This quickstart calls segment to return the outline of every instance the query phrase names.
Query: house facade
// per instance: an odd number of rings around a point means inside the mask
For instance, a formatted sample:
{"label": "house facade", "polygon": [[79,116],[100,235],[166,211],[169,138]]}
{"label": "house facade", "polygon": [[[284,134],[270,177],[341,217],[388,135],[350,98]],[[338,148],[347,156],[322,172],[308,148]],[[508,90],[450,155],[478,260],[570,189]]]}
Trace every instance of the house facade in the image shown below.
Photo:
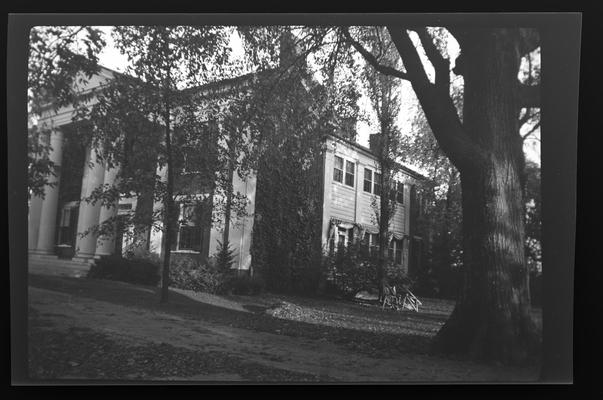
{"label": "house facade", "polygon": [[[119,173],[118,167],[108,168],[97,156],[95,150],[78,142],[71,129],[73,109],[66,107],[56,111],[49,111],[38,123],[50,130],[48,140],[52,147],[50,158],[59,168],[55,186],[46,185],[44,197],[32,197],[29,208],[28,239],[30,265],[50,264],[85,269],[97,258],[114,254],[123,254],[129,250],[133,240],[125,228],[118,228],[100,237],[93,232],[83,235],[97,224],[120,215],[134,213],[143,201],[135,196],[122,196],[117,203],[107,206],[79,201],[100,187],[113,185]],[[328,135],[324,137],[322,164],[321,215],[322,225],[321,238],[323,250],[361,240],[374,249],[378,241],[377,212],[381,190],[378,183],[379,169],[377,159],[372,150],[354,142],[335,135]],[[257,179],[255,173],[244,175],[235,170],[231,174],[233,192],[246,200],[244,217],[233,213],[207,219],[192,218],[199,210],[176,197],[179,213],[179,222],[171,248],[173,257],[191,257],[203,261],[216,254],[219,243],[227,239],[234,251],[234,268],[241,271],[249,271],[252,265],[251,247],[254,230]],[[403,166],[395,178],[398,183],[394,196],[396,205],[390,228],[388,256],[405,272],[409,271],[409,265],[420,263],[413,254],[420,254],[416,247],[421,240],[413,234],[412,210],[416,203],[413,189],[424,177]],[[161,226],[153,225],[142,235],[142,249],[161,256],[164,237]],[[114,72],[102,68],[100,73],[88,81],[82,92],[98,88],[113,77]],[[204,200],[209,208],[223,200],[218,193],[188,188],[192,195]],[[214,87],[233,87],[233,79],[208,85]],[[165,170],[157,169],[157,175],[165,177]],[[158,201],[151,206],[156,209],[162,206]]]}
{"label": "house facade", "polygon": [[[101,236],[89,231],[103,222],[121,215],[135,213],[138,207],[144,207],[145,201],[134,195],[120,197],[119,201],[111,205],[101,205],[101,202],[89,203],[81,200],[100,188],[114,185],[119,174],[119,167],[110,168],[100,159],[92,146],[84,144],[77,138],[72,119],[76,111],[69,106],[54,110],[51,106],[38,122],[38,127],[48,133],[42,139],[52,147],[48,158],[58,167],[56,176],[50,176],[48,181],[55,184],[44,186],[44,196],[32,196],[29,202],[28,223],[28,249],[30,266],[52,265],[57,267],[66,266],[84,271],[98,258],[114,254],[124,254],[132,249],[132,245],[137,241],[134,252],[142,250],[162,256],[164,235],[160,223],[155,223],[136,237],[128,234],[133,228],[116,226],[114,231]],[[215,222],[204,222],[191,217],[195,210],[183,199],[175,198],[179,214],[177,231],[171,249],[174,258],[191,257],[203,260],[215,254],[226,230],[228,239],[235,251],[233,269],[248,270],[252,261],[249,253],[253,224],[255,189],[255,178],[254,174],[243,176],[237,171],[231,171],[232,192],[246,198],[245,216],[239,217],[234,213],[228,218],[217,216]],[[186,198],[209,199],[209,205],[225,201],[220,193],[186,187],[186,171],[175,179],[177,185],[187,193]],[[79,90],[81,94],[86,94],[101,87],[114,78],[115,72],[102,67],[100,72],[89,79]],[[226,92],[240,84],[246,84],[250,75],[211,84],[195,89],[200,92],[207,90]],[[165,179],[166,169],[158,168],[155,173]],[[160,202],[153,202],[153,211],[163,206]],[[95,98],[91,97],[87,105],[95,105]],[[225,230],[224,221],[229,221],[229,227]]]}
{"label": "house facade", "polygon": [[334,135],[328,135],[325,139],[323,162],[324,184],[322,218],[322,240],[323,248],[332,249],[340,245],[347,246],[354,241],[361,241],[373,251],[378,245],[379,226],[378,222],[380,195],[388,195],[395,205],[388,229],[388,258],[405,273],[414,268],[419,268],[419,260],[421,238],[414,231],[415,217],[419,206],[415,187],[427,178],[408,168],[401,166],[393,178],[396,182],[394,191],[385,190],[379,186],[380,170],[378,160],[373,150],[357,143]]}

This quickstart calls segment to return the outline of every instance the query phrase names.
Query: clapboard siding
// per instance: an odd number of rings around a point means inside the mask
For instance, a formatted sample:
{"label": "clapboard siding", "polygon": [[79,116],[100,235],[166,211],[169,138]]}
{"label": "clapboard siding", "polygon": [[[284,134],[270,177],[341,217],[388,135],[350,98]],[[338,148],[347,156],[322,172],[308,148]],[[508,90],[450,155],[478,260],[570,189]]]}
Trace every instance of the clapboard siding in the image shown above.
{"label": "clapboard siding", "polygon": [[[326,242],[329,221],[333,218],[372,226],[377,229],[376,213],[371,200],[376,198],[377,210],[379,207],[379,198],[370,193],[364,191],[364,169],[368,168],[375,172],[379,172],[376,160],[372,155],[343,141],[332,138],[327,138],[326,143],[324,178],[325,186],[324,190],[323,243]],[[405,172],[401,171],[396,174],[395,179],[404,184],[404,204],[397,203],[389,230],[397,235],[409,235],[409,223],[408,206],[410,199],[410,185],[415,184],[415,179]],[[335,156],[341,157],[345,160],[355,162],[355,177],[354,188],[333,180],[333,173]],[[407,258],[407,249],[405,244],[404,257]]]}
{"label": "clapboard siding", "polygon": [[333,182],[331,189],[332,190],[331,205],[331,213],[332,217],[350,221],[354,221],[355,213],[355,189],[338,183],[339,182]]}

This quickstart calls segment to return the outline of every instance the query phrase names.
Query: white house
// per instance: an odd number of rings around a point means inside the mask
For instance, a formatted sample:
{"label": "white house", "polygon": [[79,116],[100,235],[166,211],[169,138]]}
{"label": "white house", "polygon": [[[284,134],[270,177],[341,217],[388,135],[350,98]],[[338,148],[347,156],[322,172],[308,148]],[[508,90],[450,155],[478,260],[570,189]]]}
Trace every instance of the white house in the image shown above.
{"label": "white house", "polygon": [[379,197],[383,192],[391,196],[395,203],[394,214],[390,220],[389,233],[389,256],[404,272],[408,272],[411,254],[416,258],[411,261],[419,264],[419,249],[421,238],[415,235],[412,224],[416,223],[411,216],[418,206],[415,191],[415,186],[426,178],[411,169],[401,166],[394,179],[397,183],[395,192],[383,191],[379,184],[380,169],[375,152],[359,144],[334,135],[330,135],[325,139],[324,168],[324,183],[322,221],[322,246],[333,247],[343,244],[347,246],[350,241],[361,240],[373,248],[377,245],[379,229],[377,221],[377,213],[379,209]]}
{"label": "white house", "polygon": [[[56,111],[50,109],[37,125],[50,128],[51,160],[60,166],[69,162],[71,167],[64,170],[77,171],[69,176],[57,176],[58,186],[45,186],[45,198],[33,197],[29,203],[28,242],[30,265],[45,265],[65,266],[83,270],[94,260],[100,257],[124,251],[129,243],[127,235],[117,231],[112,235],[100,239],[93,234],[80,235],[92,227],[120,213],[134,212],[138,206],[136,197],[125,197],[111,207],[78,201],[102,185],[112,185],[118,173],[116,168],[108,169],[96,159],[95,151],[90,148],[80,148],[67,138],[74,109],[66,107]],[[378,230],[372,200],[381,194],[377,177],[380,173],[375,155],[369,148],[334,135],[325,137],[323,160],[322,225],[322,247],[346,244],[352,240],[364,240],[371,246],[376,245]],[[420,239],[413,234],[411,211],[414,202],[413,187],[425,177],[403,166],[395,179],[399,182],[395,196],[396,208],[391,223],[390,257],[406,272],[413,261],[416,265]],[[235,252],[234,268],[244,271],[249,269],[252,262],[250,253],[255,209],[256,177],[252,174],[244,178],[234,171],[232,178],[233,189],[247,199],[246,216],[238,219],[233,213],[229,219],[228,239]],[[221,218],[221,222],[210,223],[200,226],[190,221],[180,224],[172,250],[175,257],[184,256],[206,258],[216,253],[218,242],[224,239],[223,221],[227,218]],[[239,84],[253,84],[253,75],[213,83],[194,89],[199,91],[232,88]],[[163,234],[160,230],[149,228],[145,246],[150,252],[161,253]],[[102,67],[100,73],[92,78],[82,90],[86,92],[99,87],[113,77],[114,72]],[[180,204],[181,217],[192,211],[186,204]],[[68,187],[72,195],[65,195]],[[209,196],[207,192],[197,196]],[[157,170],[161,176],[165,171]]]}

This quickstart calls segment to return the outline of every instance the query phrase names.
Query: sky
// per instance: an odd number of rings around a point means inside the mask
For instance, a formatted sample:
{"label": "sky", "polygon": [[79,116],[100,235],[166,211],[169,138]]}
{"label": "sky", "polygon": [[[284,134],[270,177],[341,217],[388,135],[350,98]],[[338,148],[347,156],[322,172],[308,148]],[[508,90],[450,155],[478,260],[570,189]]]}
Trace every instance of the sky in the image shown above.
{"label": "sky", "polygon": [[[101,65],[119,72],[124,72],[127,62],[127,57],[123,55],[116,49],[110,33],[112,27],[108,26],[99,27],[105,34],[106,46],[99,56],[99,61]],[[402,91],[401,102],[401,109],[399,115],[398,125],[403,134],[409,134],[412,120],[416,106],[417,99],[409,82],[402,81],[399,89]],[[370,134],[375,132],[377,127],[375,118],[370,105],[370,101],[364,92],[358,102],[360,109],[366,111],[371,118],[368,123],[360,120],[357,125],[357,142],[368,147],[368,139]],[[538,129],[533,136],[524,142],[524,152],[527,158],[539,164],[540,164],[540,129]],[[235,32],[231,37],[232,59],[242,58],[244,52],[242,42],[239,36]],[[455,40],[449,41],[448,51],[451,60],[455,60],[459,53],[459,47]],[[420,51],[420,55],[424,62],[429,77],[433,82],[433,69],[429,63],[425,62],[426,58],[424,52]],[[521,132],[523,134],[530,130],[532,126],[524,126]],[[413,41],[418,42],[418,37],[412,31],[411,38]]]}

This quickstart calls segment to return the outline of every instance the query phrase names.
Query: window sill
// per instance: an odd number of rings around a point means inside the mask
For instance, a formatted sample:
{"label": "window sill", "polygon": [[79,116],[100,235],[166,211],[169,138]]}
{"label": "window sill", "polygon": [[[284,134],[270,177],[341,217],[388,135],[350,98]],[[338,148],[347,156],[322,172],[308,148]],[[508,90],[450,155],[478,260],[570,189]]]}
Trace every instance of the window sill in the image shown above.
{"label": "window sill", "polygon": [[343,183],[341,183],[337,181],[333,180],[333,184],[344,187],[350,190],[355,190],[355,188],[354,186],[350,186]]}

